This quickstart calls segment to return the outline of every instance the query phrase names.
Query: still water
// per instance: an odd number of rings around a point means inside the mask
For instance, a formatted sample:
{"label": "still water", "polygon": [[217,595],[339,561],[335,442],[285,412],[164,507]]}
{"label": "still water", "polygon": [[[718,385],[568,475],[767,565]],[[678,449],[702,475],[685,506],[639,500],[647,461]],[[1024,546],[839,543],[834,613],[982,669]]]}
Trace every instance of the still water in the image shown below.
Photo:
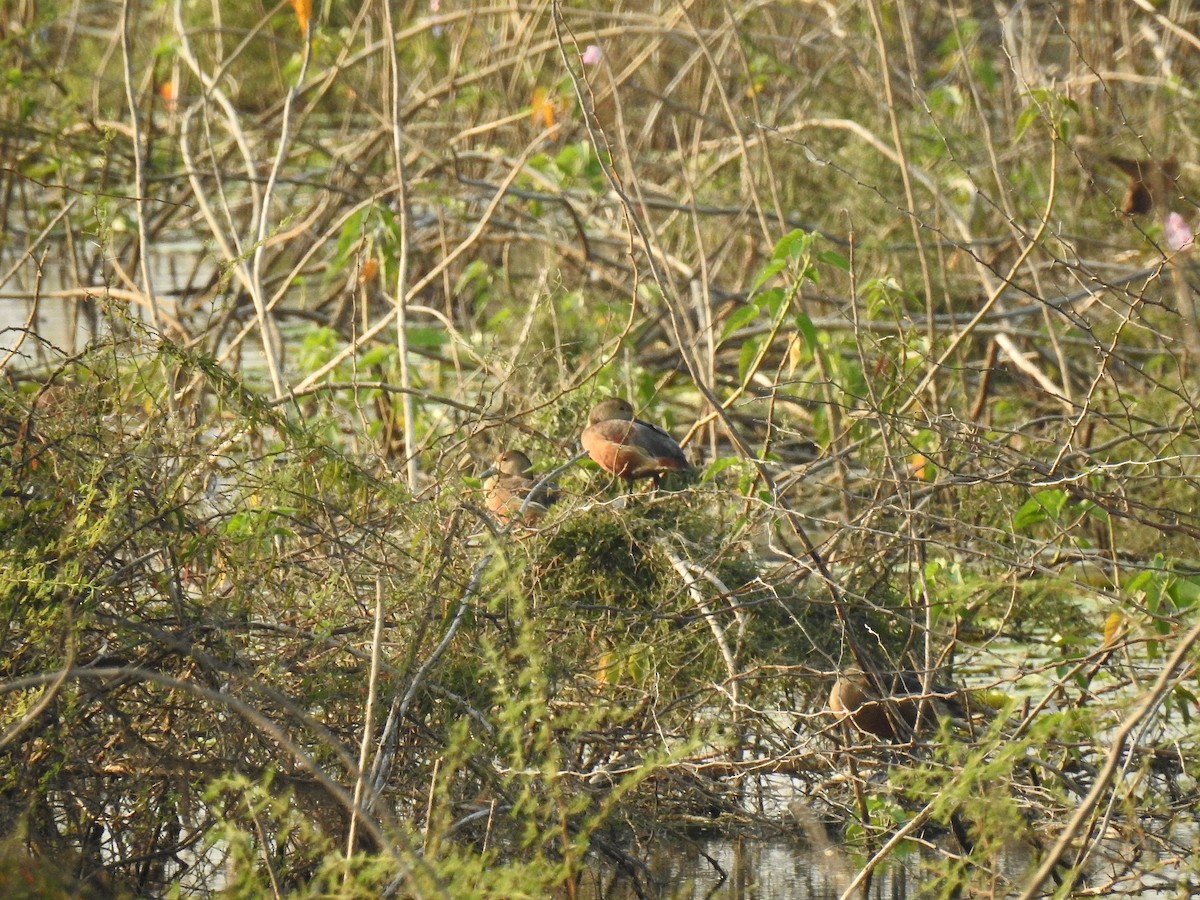
{"label": "still water", "polygon": [[[20,370],[43,368],[60,363],[63,357],[75,354],[93,338],[107,331],[105,303],[112,303],[131,318],[149,321],[149,315],[145,308],[129,301],[129,294],[99,278],[86,282],[64,262],[55,264],[50,255],[40,261],[28,257],[21,263],[10,254],[0,254],[0,274],[9,276],[0,286],[0,366]],[[179,245],[162,242],[149,256],[149,274],[156,287],[159,309],[170,318],[179,313],[177,299],[209,280],[214,269],[194,242]]]}
{"label": "still water", "polygon": [[[838,900],[856,875],[858,867],[833,849],[815,850],[802,839],[744,840],[714,838],[690,842],[684,840],[650,849],[647,858],[648,871],[641,875],[652,891],[650,896],[681,900]],[[878,871],[866,892],[856,892],[853,896],[873,900],[903,900],[920,895],[916,889],[918,874],[894,861]],[[636,890],[602,866],[593,871],[581,887],[580,900],[629,900],[638,896]]]}

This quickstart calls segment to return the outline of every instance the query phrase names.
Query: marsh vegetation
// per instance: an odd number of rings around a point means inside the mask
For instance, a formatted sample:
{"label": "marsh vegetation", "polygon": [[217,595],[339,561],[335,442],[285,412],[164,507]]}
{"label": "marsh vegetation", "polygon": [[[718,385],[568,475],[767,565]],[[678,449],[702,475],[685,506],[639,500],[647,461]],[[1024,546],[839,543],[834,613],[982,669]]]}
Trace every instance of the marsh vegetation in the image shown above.
{"label": "marsh vegetation", "polygon": [[[98,896],[591,897],[684,895],[650,860],[665,846],[701,848],[716,835],[823,853],[838,891],[867,892],[872,874],[903,859],[920,895],[1183,894],[1196,890],[1198,551],[1195,251],[1200,12],[1187,3],[708,3],[342,3],[22,2],[0,12],[0,316],[0,834],[5,882]],[[632,490],[579,454],[589,409],[615,394],[680,441],[695,473]],[[517,474],[558,484],[535,522],[488,499],[483,473],[505,449],[528,454]],[[902,691],[870,728],[833,717],[827,699],[840,672],[867,697]]]}

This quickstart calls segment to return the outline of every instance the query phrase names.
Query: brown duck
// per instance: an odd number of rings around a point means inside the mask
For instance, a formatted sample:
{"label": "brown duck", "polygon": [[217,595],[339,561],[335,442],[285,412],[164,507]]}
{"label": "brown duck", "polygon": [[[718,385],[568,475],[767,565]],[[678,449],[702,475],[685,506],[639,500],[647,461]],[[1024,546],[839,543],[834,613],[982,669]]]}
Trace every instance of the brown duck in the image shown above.
{"label": "brown duck", "polygon": [[[932,722],[929,712],[958,719],[966,718],[966,711],[951,689],[932,684],[930,694],[923,694],[922,678],[915,672],[899,672],[881,676],[881,687],[886,688],[887,696],[882,698],[872,687],[861,670],[853,668],[839,675],[830,693],[828,706],[841,722],[847,722],[861,732],[888,742],[907,741],[912,737],[917,724],[920,704],[925,699],[934,704],[926,715],[926,722]],[[975,845],[969,822],[962,814],[961,807],[950,812],[951,829],[962,848],[969,853]]]}
{"label": "brown duck", "polygon": [[680,446],[671,435],[658,426],[636,418],[631,405],[623,399],[614,397],[597,404],[590,412],[587,426],[582,433],[581,441],[589,456],[605,470],[630,482],[644,478],[652,478],[657,486],[664,474],[671,471],[688,472],[691,467]]}
{"label": "brown duck", "polygon": [[899,672],[881,676],[888,695],[882,696],[872,687],[862,670],[852,668],[839,675],[830,692],[829,707],[839,721],[847,721],[861,732],[886,741],[907,740],[916,726],[921,699],[927,699],[932,704],[925,714],[930,723],[936,715],[966,716],[959,701],[951,696],[955,690],[936,684],[931,686],[931,691],[939,696],[923,695],[922,677],[913,672]]}
{"label": "brown duck", "polygon": [[1121,211],[1128,216],[1149,213],[1157,206],[1167,206],[1172,198],[1180,195],[1178,183],[1180,167],[1176,157],[1172,155],[1162,160],[1136,160],[1113,156],[1108,156],[1108,161],[1118,168],[1130,179],[1121,204]]}
{"label": "brown duck", "polygon": [[536,522],[546,513],[548,508],[557,498],[556,487],[550,483],[538,485],[539,478],[532,471],[532,464],[528,456],[521,451],[509,449],[501,453],[490,468],[484,472],[487,508],[503,523],[507,523],[525,506],[522,521],[526,523]]}

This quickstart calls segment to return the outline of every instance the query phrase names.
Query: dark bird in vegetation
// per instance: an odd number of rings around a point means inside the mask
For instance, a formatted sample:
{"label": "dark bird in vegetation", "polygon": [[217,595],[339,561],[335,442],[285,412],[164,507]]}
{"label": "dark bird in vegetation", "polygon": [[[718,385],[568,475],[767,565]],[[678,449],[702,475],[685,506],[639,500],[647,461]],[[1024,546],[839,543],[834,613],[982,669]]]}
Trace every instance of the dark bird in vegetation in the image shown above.
{"label": "dark bird in vegetation", "polygon": [[931,685],[929,694],[924,694],[921,676],[912,672],[901,672],[881,676],[884,693],[877,692],[864,673],[857,669],[849,669],[838,676],[830,692],[829,707],[839,721],[847,721],[859,731],[885,741],[907,740],[916,726],[922,699],[930,704],[926,713],[928,722],[943,714],[959,716],[964,714],[961,705],[950,696],[954,691],[941,685]]}
{"label": "dark bird in vegetation", "polygon": [[1176,156],[1171,156],[1161,161],[1153,160],[1133,160],[1110,155],[1107,160],[1130,178],[1120,209],[1126,215],[1137,215],[1151,212],[1156,206],[1168,204],[1172,196],[1178,196],[1180,192],[1177,185],[1180,169]]}
{"label": "dark bird in vegetation", "polygon": [[[942,716],[965,718],[967,713],[956,697],[954,689],[931,683],[929,693],[925,693],[921,676],[914,672],[901,672],[879,675],[880,691],[876,691],[871,682],[860,669],[852,668],[839,674],[830,692],[829,707],[840,722],[847,722],[861,732],[887,742],[908,741],[917,727],[922,702],[928,704],[923,722],[931,722]],[[959,808],[950,812],[950,828],[964,851],[969,853],[975,844],[969,826]]]}
{"label": "dark bird in vegetation", "polygon": [[632,483],[636,479],[653,478],[656,488],[666,472],[676,471],[686,473],[692,468],[679,445],[671,435],[658,426],[636,418],[631,405],[623,399],[614,397],[597,404],[590,412],[587,425],[581,436],[583,446],[591,458],[605,470]]}
{"label": "dark bird in vegetation", "polygon": [[550,483],[538,485],[539,478],[532,472],[532,464],[528,456],[520,450],[506,450],[499,455],[492,466],[484,472],[487,508],[504,524],[516,516],[524,503],[523,522],[531,524],[539,520],[557,498],[556,487]]}

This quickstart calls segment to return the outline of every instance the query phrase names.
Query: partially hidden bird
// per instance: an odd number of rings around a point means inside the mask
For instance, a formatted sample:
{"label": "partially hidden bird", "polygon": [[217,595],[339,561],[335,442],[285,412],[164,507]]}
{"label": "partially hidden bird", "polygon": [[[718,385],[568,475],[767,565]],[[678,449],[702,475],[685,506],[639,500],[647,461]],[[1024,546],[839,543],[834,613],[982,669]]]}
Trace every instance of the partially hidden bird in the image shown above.
{"label": "partially hidden bird", "polygon": [[539,476],[534,474],[532,462],[526,454],[520,450],[508,449],[499,454],[491,467],[483,473],[487,507],[501,523],[506,523],[518,515],[524,503],[521,522],[531,524],[539,520],[557,498],[557,489],[553,483],[539,484]]}
{"label": "partially hidden bird", "polygon": [[1157,206],[1167,205],[1182,192],[1178,184],[1180,168],[1177,158],[1173,155],[1161,160],[1137,160],[1109,155],[1108,160],[1130,178],[1121,205],[1121,211],[1128,216],[1149,213]]}
{"label": "partially hidden bird", "polygon": [[632,482],[638,479],[651,478],[657,487],[665,473],[674,471],[687,473],[692,469],[679,444],[661,427],[635,417],[632,406],[623,398],[613,397],[598,403],[590,412],[587,425],[581,436],[582,445],[592,459],[607,472]]}
{"label": "partially hidden bird", "polygon": [[[876,691],[861,669],[851,668],[839,674],[830,692],[829,707],[840,722],[848,723],[863,733],[887,742],[906,742],[914,737],[919,724],[924,725],[944,716],[956,719],[967,719],[967,713],[955,690],[931,683],[929,693],[925,693],[921,676],[911,671],[879,674],[879,683],[882,693]],[[963,814],[961,807],[956,807],[950,813],[951,830],[962,848],[969,854],[975,843],[969,821]],[[921,702],[932,704],[924,717],[920,713]]]}
{"label": "partially hidden bird", "polygon": [[964,716],[962,706],[952,695],[954,691],[941,685],[931,685],[931,694],[924,695],[921,676],[913,672],[899,672],[881,676],[884,695],[877,692],[860,669],[853,668],[839,674],[830,692],[829,708],[839,721],[847,721],[859,731],[885,741],[907,740],[916,726],[921,702],[925,700],[931,704],[928,715],[930,723],[939,715]]}

